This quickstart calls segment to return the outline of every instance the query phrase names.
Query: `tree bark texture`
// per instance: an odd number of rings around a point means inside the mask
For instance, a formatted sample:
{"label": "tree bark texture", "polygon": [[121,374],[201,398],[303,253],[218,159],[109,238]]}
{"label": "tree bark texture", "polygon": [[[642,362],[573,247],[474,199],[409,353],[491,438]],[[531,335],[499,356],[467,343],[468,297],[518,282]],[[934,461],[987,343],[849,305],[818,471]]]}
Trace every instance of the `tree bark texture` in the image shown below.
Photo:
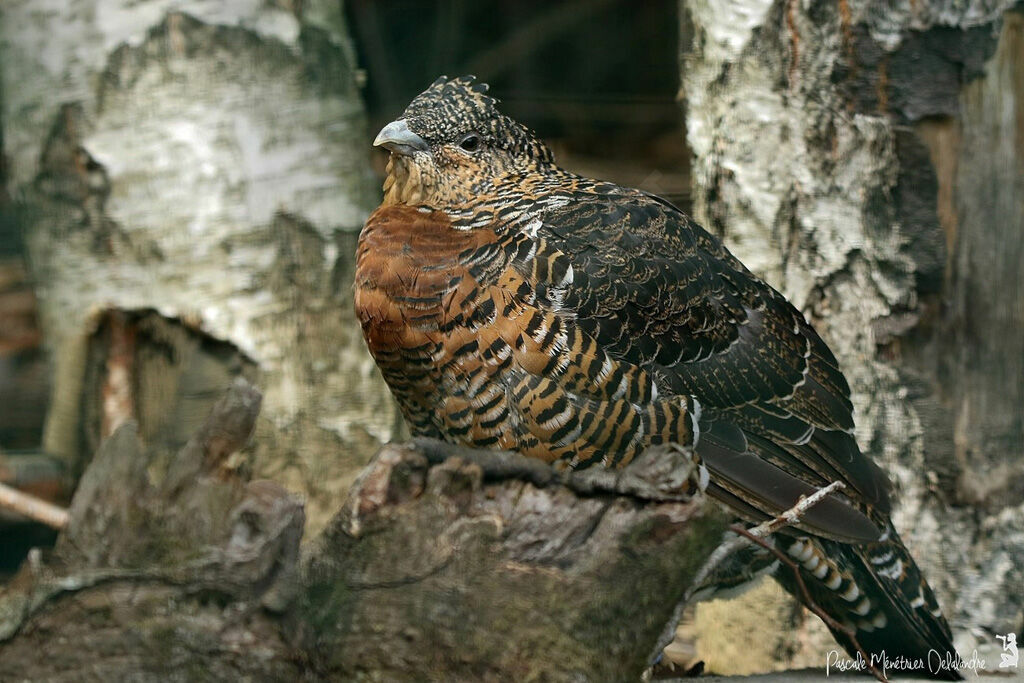
{"label": "tree bark texture", "polygon": [[195,2],[182,11],[166,0],[13,0],[0,7],[0,57],[9,184],[19,203],[46,342],[53,356],[54,380],[44,446],[80,469],[99,441],[125,419],[135,419],[148,440],[164,431],[170,450],[180,447],[233,375],[257,379],[267,394],[252,458],[257,471],[309,496],[308,514],[314,526],[321,526],[360,468],[399,425],[397,412],[364,347],[352,311],[349,282],[355,235],[378,196],[369,173],[368,144],[353,55],[338,2]]}
{"label": "tree bark texture", "polygon": [[71,520],[48,559],[35,555],[0,594],[0,678],[7,680],[142,681],[235,680],[637,680],[655,655],[660,635],[699,567],[722,537],[725,521],[715,508],[682,496],[690,471],[688,455],[676,449],[650,450],[621,472],[599,470],[557,475],[548,465],[515,454],[473,451],[427,440],[385,447],[361,473],[339,511],[319,537],[300,549],[304,518],[301,500],[271,480],[250,481],[229,462],[254,428],[261,395],[240,378],[185,446],[174,455],[145,446],[133,421],[123,424],[103,445],[87,469],[70,508]]}
{"label": "tree bark texture", "polygon": [[[1024,629],[1024,351],[1024,61],[1024,6],[1010,2],[796,2],[792,0],[682,1],[680,14],[695,38],[683,49],[682,76],[689,142],[694,153],[695,217],[723,238],[736,255],[801,307],[835,352],[853,388],[859,444],[891,473],[897,497],[896,524],[936,591],[955,631],[958,648],[998,660],[999,643],[991,635]],[[824,650],[805,663],[821,665]]]}

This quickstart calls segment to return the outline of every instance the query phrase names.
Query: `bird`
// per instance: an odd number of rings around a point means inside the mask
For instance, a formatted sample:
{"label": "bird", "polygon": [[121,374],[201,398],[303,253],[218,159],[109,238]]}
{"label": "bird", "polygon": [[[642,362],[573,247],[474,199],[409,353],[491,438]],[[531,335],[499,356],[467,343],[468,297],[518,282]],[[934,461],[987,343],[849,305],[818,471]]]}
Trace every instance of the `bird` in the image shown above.
{"label": "bird", "polygon": [[[858,651],[850,632],[869,656],[912,663],[936,678],[959,679],[955,668],[928,666],[938,658],[956,658],[951,632],[932,591],[892,523],[888,475],[856,445],[850,388],[833,353],[799,310],[745,266],[716,238],[673,204],[653,194],[574,174],[558,166],[550,148],[530,129],[500,112],[486,85],[471,76],[441,77],[410,102],[400,117],[383,127],[373,144],[390,152],[381,205],[368,217],[357,242],[354,300],[365,341],[413,434],[477,448],[511,450],[552,463],[556,468],[622,467],[653,445],[674,444],[689,449],[707,472],[706,493],[749,523],[768,521],[833,481],[843,485],[772,538],[776,548],[798,566],[811,599],[833,618],[832,634],[853,657]],[[807,603],[792,573],[779,566],[775,575],[786,589]]]}

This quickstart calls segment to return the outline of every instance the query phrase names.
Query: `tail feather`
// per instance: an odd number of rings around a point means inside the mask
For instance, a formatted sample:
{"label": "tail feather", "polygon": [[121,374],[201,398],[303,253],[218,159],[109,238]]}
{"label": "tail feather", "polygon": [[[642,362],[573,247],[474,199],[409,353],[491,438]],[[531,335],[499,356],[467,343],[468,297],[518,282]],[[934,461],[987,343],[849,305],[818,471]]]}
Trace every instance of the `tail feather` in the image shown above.
{"label": "tail feather", "polygon": [[[943,680],[962,680],[955,666],[959,658],[952,643],[952,634],[932,592],[916,564],[890,523],[886,521],[884,533],[876,543],[851,545],[820,538],[778,538],[780,548],[801,566],[801,575],[813,601],[841,625],[854,630],[857,641],[880,670],[887,665],[891,674],[924,675]],[[775,576],[786,589],[800,599],[804,600],[791,568],[781,565]],[[834,636],[852,657],[856,657],[857,649],[847,632],[830,627]]]}

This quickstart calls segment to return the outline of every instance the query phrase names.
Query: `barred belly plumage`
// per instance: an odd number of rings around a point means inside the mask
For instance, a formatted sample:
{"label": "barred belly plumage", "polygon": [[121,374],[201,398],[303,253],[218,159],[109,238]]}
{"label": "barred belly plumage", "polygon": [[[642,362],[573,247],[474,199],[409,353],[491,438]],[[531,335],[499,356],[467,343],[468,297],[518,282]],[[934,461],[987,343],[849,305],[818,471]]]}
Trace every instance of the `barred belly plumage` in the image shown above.
{"label": "barred belly plumage", "polygon": [[544,306],[540,298],[549,297],[572,275],[555,251],[535,242],[526,247],[521,237],[509,238],[485,230],[461,231],[453,228],[444,214],[399,207],[384,207],[367,222],[357,254],[356,306],[370,349],[414,431],[475,446],[511,449],[574,467],[600,461],[608,465],[623,465],[649,445],[666,442],[692,445],[693,430],[691,399],[679,396],[660,398],[652,377],[640,367],[613,359],[568,315]]}

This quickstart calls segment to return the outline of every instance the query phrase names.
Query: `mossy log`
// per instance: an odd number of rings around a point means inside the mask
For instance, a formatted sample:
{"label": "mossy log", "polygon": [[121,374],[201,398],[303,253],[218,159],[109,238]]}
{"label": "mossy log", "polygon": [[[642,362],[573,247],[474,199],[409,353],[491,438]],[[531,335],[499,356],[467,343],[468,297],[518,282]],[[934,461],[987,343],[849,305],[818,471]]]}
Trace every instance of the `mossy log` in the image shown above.
{"label": "mossy log", "polygon": [[362,473],[326,530],[310,543],[302,545],[303,501],[271,481],[246,481],[244,469],[228,467],[229,457],[249,439],[259,408],[260,394],[239,378],[186,446],[171,458],[145,446],[129,421],[104,442],[83,478],[70,509],[71,520],[50,557],[33,556],[0,596],[0,678],[23,680],[637,680],[658,649],[661,635],[699,566],[721,538],[726,519],[700,498],[687,498],[690,457],[678,448],[648,452],[624,470],[562,473],[516,454],[473,451],[427,440],[385,446]]}

